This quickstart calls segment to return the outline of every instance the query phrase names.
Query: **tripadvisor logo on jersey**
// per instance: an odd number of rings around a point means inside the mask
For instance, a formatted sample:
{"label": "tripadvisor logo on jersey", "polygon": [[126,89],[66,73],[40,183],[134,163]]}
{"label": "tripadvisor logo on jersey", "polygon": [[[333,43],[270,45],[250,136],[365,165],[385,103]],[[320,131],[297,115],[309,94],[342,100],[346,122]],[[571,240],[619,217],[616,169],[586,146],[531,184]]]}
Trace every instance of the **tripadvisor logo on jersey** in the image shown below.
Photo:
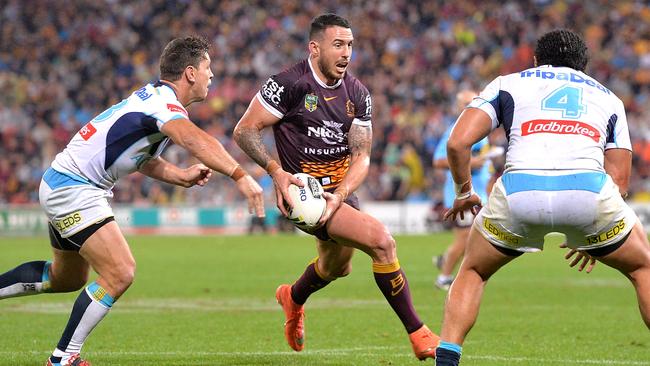
{"label": "tripadvisor logo on jersey", "polygon": [[581,135],[592,139],[597,142],[600,140],[600,133],[592,126],[579,121],[565,120],[547,120],[539,119],[526,122],[522,124],[522,136],[525,136],[540,133],[547,133],[571,135]]}

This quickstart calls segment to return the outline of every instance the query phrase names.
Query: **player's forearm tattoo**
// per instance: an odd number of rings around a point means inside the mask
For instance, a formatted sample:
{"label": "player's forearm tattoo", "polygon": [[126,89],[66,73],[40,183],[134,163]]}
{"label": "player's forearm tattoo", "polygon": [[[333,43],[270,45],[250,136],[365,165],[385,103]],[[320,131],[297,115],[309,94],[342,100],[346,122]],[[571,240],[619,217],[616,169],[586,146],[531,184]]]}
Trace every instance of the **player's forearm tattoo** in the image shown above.
{"label": "player's forearm tattoo", "polygon": [[263,144],[260,130],[254,127],[250,128],[241,127],[236,130],[234,137],[236,142],[243,151],[259,165],[265,169],[271,158],[264,144]]}
{"label": "player's forearm tattoo", "polygon": [[350,129],[348,133],[348,143],[352,160],[354,160],[360,156],[370,156],[371,149],[372,145],[372,131],[371,127],[367,126],[362,126],[353,124]]}

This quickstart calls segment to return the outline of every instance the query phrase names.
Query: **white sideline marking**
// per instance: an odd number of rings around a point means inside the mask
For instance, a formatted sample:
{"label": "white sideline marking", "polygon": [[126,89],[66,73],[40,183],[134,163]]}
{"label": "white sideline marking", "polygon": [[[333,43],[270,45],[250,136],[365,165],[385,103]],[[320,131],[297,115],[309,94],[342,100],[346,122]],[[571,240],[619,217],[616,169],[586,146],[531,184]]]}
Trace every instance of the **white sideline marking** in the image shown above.
{"label": "white sideline marking", "polygon": [[476,356],[468,355],[462,357],[469,359],[478,359],[496,361],[521,362],[536,362],[553,363],[562,365],[571,364],[584,364],[607,365],[650,365],[650,362],[638,361],[603,360],[580,360],[558,359],[535,358],[527,357],[508,357],[484,355],[485,356],[478,355]]}
{"label": "white sideline marking", "polygon": [[[190,352],[192,356],[234,357],[239,356],[281,356],[306,357],[313,355],[335,356],[340,355],[363,356],[373,356],[378,355],[373,351],[382,350],[403,350],[403,347],[389,347],[378,346],[374,347],[366,347],[312,350],[308,350],[298,353],[291,351],[247,352],[198,352],[194,351]],[[462,359],[514,362],[552,363],[562,365],[616,365],[649,366],[650,362],[640,361],[608,360],[605,359],[599,360],[580,359],[580,360],[525,357],[510,357],[490,355],[465,355]],[[145,352],[135,351],[92,352],[85,352],[85,354],[92,357],[93,355],[102,356],[168,356],[172,357],[183,356],[187,356],[188,351]],[[0,351],[0,355],[5,356],[10,356],[23,355],[26,353],[33,355],[41,355],[45,357],[51,353],[43,351],[18,352]],[[391,356],[396,356],[402,358],[412,358],[413,354],[405,352],[391,352]]]}
{"label": "white sideline marking", "polygon": [[[208,299],[166,298],[150,299],[125,299],[118,301],[111,312],[124,313],[144,313],[174,311],[197,311],[210,312],[233,311],[276,311],[280,309],[275,300],[241,299],[214,300]],[[33,301],[15,304],[3,302],[0,307],[3,311],[15,312],[51,314],[69,314],[75,300],[67,302],[45,302]],[[341,309],[362,308],[366,309],[370,307],[383,308],[387,305],[384,299],[370,300],[338,299],[312,300],[309,305],[310,309],[324,309],[337,308]]]}
{"label": "white sideline marking", "polygon": [[[113,308],[112,313],[137,314],[161,313],[173,311],[210,312],[247,311],[253,311],[258,312],[263,311],[272,312],[279,311],[280,308],[274,300],[246,299],[227,299],[223,300],[211,299],[163,298],[149,298],[145,299],[120,299]],[[0,308],[3,312],[49,314],[69,314],[75,300],[66,301],[42,302],[35,299],[18,303],[1,301]],[[379,298],[375,300],[341,299],[315,299],[309,302],[309,309],[352,309],[363,308],[384,309],[387,305],[386,301]],[[526,307],[526,311],[545,311],[556,309],[555,304],[535,304]],[[602,311],[616,309],[616,304],[600,304],[591,307]],[[511,311],[510,305],[490,304],[492,309]],[[583,304],[566,304],[564,308],[582,308]]]}

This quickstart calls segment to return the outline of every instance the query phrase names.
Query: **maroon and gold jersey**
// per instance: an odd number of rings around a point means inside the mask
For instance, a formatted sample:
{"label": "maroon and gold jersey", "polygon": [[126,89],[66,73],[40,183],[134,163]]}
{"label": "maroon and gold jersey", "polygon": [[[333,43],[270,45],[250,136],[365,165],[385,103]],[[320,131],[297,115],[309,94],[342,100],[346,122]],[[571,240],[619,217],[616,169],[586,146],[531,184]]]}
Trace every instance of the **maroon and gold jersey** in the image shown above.
{"label": "maroon and gold jersey", "polygon": [[326,190],[331,190],[338,185],[349,168],[350,154],[348,143],[348,132],[352,124],[371,127],[371,99],[367,88],[357,79],[348,73],[334,85],[328,86],[318,78],[312,68],[311,61],[307,58],[284,71],[269,78],[255,97],[268,111],[281,120],[273,126],[276,146],[283,169],[291,173],[304,172],[317,178]]}

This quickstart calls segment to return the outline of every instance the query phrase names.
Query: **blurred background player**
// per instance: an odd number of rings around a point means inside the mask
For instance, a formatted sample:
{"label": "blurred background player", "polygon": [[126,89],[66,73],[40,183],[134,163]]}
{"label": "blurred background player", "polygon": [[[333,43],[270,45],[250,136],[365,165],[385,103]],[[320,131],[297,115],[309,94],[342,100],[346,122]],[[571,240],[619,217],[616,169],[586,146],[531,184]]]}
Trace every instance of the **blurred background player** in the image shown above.
{"label": "blurred background player", "polygon": [[[453,281],[453,271],[462,257],[470,228],[474,218],[470,211],[467,211],[462,219],[458,217],[452,222],[454,239],[452,243],[442,255],[433,256],[433,263],[440,271],[435,282],[435,286],[446,291]],[[487,187],[490,176],[490,161],[487,157],[490,147],[487,137],[472,146],[472,156],[470,164],[472,171],[472,180],[475,184],[475,190],[484,203],[488,194]],[[447,210],[452,207],[455,197],[453,182],[447,159],[447,140],[453,128],[453,122],[442,136],[435,150],[433,163],[434,169],[447,169],[444,191],[444,205]],[[474,90],[461,90],[456,94],[455,111],[456,116],[461,113],[477,94]]]}
{"label": "blurred background player", "polygon": [[[309,57],[267,80],[235,128],[234,137],[241,148],[258,164],[266,169],[273,179],[276,188],[277,206],[284,216],[288,215],[285,204],[292,205],[286,191],[290,184],[303,185],[291,174],[301,172],[312,175],[320,181],[326,191],[327,207],[320,221],[321,227],[311,232],[317,239],[318,256],[310,263],[300,278],[292,285],[281,285],[276,292],[276,298],[286,314],[285,336],[291,348],[300,352],[304,347],[304,305],[310,295],[326,286],[335,279],[348,275],[351,270],[351,260],[356,247],[371,257],[374,276],[377,285],[404,325],[417,359],[433,358],[438,339],[422,322],[413,307],[407,279],[397,259],[395,241],[385,227],[377,219],[359,211],[359,202],[354,193],[368,174],[372,136],[371,114],[372,108],[370,95],[366,87],[357,79],[346,72],[352,56],[353,37],[348,20],[333,14],[324,14],[313,19],[309,35]],[[261,137],[261,130],[272,126],[281,165],[271,159]]]}
{"label": "blurred background player", "polygon": [[627,195],[632,159],[630,138],[625,110],[622,102],[615,94],[584,72],[588,59],[587,46],[579,35],[569,30],[559,29],[544,34],[537,42],[535,50],[535,67],[517,73],[496,77],[460,116],[448,142],[448,157],[457,195],[453,206],[446,214],[446,219],[453,219],[480,204],[480,197],[475,193],[470,171],[471,147],[500,125],[504,128],[509,142],[505,173],[497,180],[485,207],[479,212],[471,229],[464,259],[446,300],[440,346],[436,353],[438,366],[458,366],[464,340],[477,318],[484,287],[490,277],[503,266],[523,253],[543,250],[544,236],[549,232],[565,233],[568,248],[583,251],[603,263],[618,270],[630,280],[636,292],[640,312],[645,325],[650,329],[650,243],[640,221],[624,200]]}
{"label": "blurred background player", "polygon": [[[97,279],[82,290],[75,302],[67,325],[54,351],[47,361],[46,366],[89,366],[89,362],[81,359],[79,355],[84,342],[90,333],[132,283],[135,275],[135,262],[128,244],[116,222],[108,200],[112,197],[112,189],[118,179],[135,171],[165,182],[185,187],[207,184],[213,170],[232,177],[239,191],[248,199],[249,210],[259,216],[264,215],[261,187],[239,165],[218,141],[199,128],[188,119],[187,106],[205,99],[213,75],[210,66],[209,45],[206,40],[196,37],[177,38],[168,43],[160,58],[160,81],[144,86],[119,103],[106,110],[85,125],[72,139],[63,152],[59,153],[43,176],[39,192],[40,202],[48,217],[50,240],[53,252],[53,261],[30,261],[0,275],[0,298],[30,295],[46,292],[69,292],[81,289],[87,283],[90,266],[98,273]],[[170,139],[186,149],[201,162],[182,170],[159,156]]]}

